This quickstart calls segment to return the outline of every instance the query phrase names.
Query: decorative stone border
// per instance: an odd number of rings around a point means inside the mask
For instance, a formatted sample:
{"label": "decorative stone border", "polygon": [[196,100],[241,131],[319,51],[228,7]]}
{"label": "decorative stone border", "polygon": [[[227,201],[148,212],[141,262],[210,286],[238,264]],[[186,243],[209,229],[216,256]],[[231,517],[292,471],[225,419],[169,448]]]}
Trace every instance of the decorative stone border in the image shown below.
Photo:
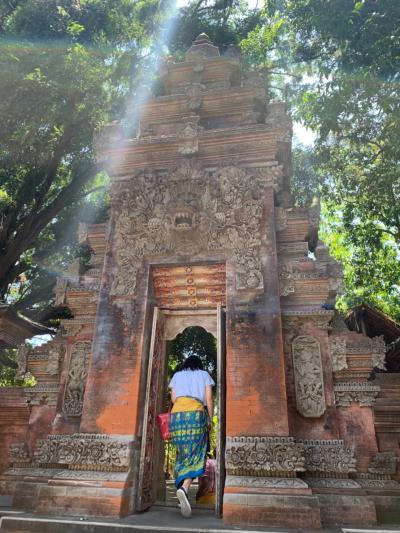
{"label": "decorative stone border", "polygon": [[131,462],[132,448],[133,441],[126,440],[106,435],[92,434],[75,434],[70,436],[58,435],[54,436],[50,436],[45,440],[38,441],[38,446],[33,458],[33,462],[42,466],[51,465],[63,465],[69,469],[80,470],[115,471],[124,471],[128,470]]}
{"label": "decorative stone border", "polygon": [[355,472],[356,460],[353,451],[350,447],[345,446],[343,440],[297,440],[304,445],[305,459],[305,467],[307,472],[312,473],[318,473],[320,477],[335,477],[347,475],[351,472]]}
{"label": "decorative stone border", "polygon": [[295,442],[293,437],[262,437],[252,436],[250,437],[227,437],[225,463],[227,474],[231,475],[263,477],[261,476],[267,476],[295,477],[296,472],[300,472],[305,470],[304,465],[305,459],[302,445]]}
{"label": "decorative stone border", "polygon": [[357,402],[362,407],[369,407],[373,406],[380,391],[380,387],[378,385],[374,385],[367,382],[354,382],[350,383],[338,383],[334,385],[335,401],[336,405],[340,407],[347,407],[351,405],[353,401]]}

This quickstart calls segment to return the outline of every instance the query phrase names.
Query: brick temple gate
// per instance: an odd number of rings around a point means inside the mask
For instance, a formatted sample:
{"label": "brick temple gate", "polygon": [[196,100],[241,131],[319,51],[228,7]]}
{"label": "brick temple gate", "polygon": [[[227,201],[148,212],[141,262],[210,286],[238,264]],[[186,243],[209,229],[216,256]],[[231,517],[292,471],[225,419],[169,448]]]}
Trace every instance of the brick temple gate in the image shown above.
{"label": "brick temple gate", "polygon": [[110,219],[108,225],[81,227],[80,238],[93,252],[89,270],[58,280],[55,305],[68,305],[75,318],[63,321],[61,334],[48,345],[26,354],[25,366],[38,377],[38,388],[29,392],[32,411],[25,442],[16,443],[11,450],[11,466],[0,479],[3,492],[11,495],[15,507],[31,508],[40,513],[119,516],[145,509],[154,502],[158,443],[153,418],[161,407],[164,328],[200,324],[217,319],[221,361],[227,361],[219,366],[221,429],[219,436],[219,466],[227,472],[219,475],[220,512],[229,524],[315,528],[340,522],[367,526],[398,515],[400,499],[397,464],[399,426],[374,426],[374,405],[380,387],[367,380],[373,368],[384,368],[385,346],[380,338],[371,339],[349,330],[332,309],[341,273],[317,237],[319,210],[292,207],[289,191],[291,159],[291,123],[282,104],[269,102],[262,79],[241,73],[241,62],[233,49],[223,56],[204,34],[193,43],[182,63],[165,62],[160,76],[166,93],[145,103],[137,137],[126,138],[122,127],[112,124],[98,143],[98,152],[112,175]]}

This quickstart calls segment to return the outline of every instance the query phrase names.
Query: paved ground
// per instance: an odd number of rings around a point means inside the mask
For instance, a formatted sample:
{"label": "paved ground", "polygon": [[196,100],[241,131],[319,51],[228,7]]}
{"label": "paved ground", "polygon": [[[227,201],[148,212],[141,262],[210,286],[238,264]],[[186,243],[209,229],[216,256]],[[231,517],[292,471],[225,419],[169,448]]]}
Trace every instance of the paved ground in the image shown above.
{"label": "paved ground", "polygon": [[[3,508],[0,512],[0,533],[7,533],[131,533],[157,533],[206,533],[251,532],[260,531],[274,533],[310,533],[309,530],[292,530],[271,528],[267,529],[250,528],[242,529],[224,525],[222,521],[214,517],[212,512],[208,510],[194,509],[192,519],[183,519],[177,508],[165,507],[153,507],[150,511],[118,520],[112,520],[100,518],[80,519],[79,517],[69,519],[53,517],[41,517],[28,513]],[[400,525],[398,526],[380,526],[373,528],[340,527],[323,529],[321,533],[400,533]]]}

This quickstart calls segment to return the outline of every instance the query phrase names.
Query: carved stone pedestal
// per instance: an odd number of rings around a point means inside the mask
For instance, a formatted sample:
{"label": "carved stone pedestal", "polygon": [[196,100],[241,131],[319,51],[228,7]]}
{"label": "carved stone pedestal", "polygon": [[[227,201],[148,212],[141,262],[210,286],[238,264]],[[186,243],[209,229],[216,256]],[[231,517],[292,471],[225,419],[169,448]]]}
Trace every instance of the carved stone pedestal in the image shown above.
{"label": "carved stone pedestal", "polygon": [[13,467],[4,472],[0,479],[1,493],[13,495],[12,505],[18,509],[33,510],[38,513],[78,516],[122,516],[132,512],[132,475],[130,469],[134,447],[132,439],[96,434],[76,434],[51,436],[39,442],[33,457],[28,457],[25,462],[14,463]]}
{"label": "carved stone pedestal", "polygon": [[35,510],[36,513],[43,514],[79,516],[119,516],[129,514],[132,488],[132,482],[127,472],[103,472],[59,469],[55,468],[11,468],[5,472],[0,483],[2,492],[14,494],[13,507],[26,510]]}
{"label": "carved stone pedestal", "polygon": [[297,527],[317,529],[321,526],[318,501],[306,483],[296,477],[297,473],[305,470],[304,446],[295,442],[292,437],[227,437],[226,460],[227,477],[225,482],[224,499],[224,523],[246,526],[283,527]]}

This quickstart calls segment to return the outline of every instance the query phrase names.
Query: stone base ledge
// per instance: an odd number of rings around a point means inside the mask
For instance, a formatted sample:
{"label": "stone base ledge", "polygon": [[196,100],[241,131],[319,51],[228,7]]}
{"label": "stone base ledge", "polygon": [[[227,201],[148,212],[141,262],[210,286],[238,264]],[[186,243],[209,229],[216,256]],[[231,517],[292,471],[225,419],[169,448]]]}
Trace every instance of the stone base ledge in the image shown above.
{"label": "stone base ledge", "polygon": [[41,482],[43,483],[32,482],[32,480],[20,481],[15,482],[15,488],[13,500],[13,507],[17,509],[34,510],[35,513],[46,515],[73,516],[101,516],[118,518],[131,513],[132,488],[120,482],[117,486],[105,484],[94,485],[90,483],[73,483],[67,480],[62,481],[53,479],[51,483]]}
{"label": "stone base ledge", "polygon": [[298,478],[262,477],[241,476],[227,475],[225,482],[224,494],[231,494],[235,493],[248,494],[265,493],[272,494],[311,494],[311,490],[305,482]]}
{"label": "stone base ledge", "polygon": [[272,527],[313,530],[321,528],[320,513],[318,506],[318,500],[315,496],[294,494],[293,495],[271,494],[224,494],[223,511],[223,517],[224,523],[240,527],[249,526],[254,527],[261,526],[266,529]]}
{"label": "stone base ledge", "polygon": [[358,526],[374,526],[377,522],[376,510],[373,502],[369,496],[357,494],[345,494],[323,493],[319,492],[315,495],[318,499],[318,503],[320,511],[322,525],[327,526],[351,525]]}

